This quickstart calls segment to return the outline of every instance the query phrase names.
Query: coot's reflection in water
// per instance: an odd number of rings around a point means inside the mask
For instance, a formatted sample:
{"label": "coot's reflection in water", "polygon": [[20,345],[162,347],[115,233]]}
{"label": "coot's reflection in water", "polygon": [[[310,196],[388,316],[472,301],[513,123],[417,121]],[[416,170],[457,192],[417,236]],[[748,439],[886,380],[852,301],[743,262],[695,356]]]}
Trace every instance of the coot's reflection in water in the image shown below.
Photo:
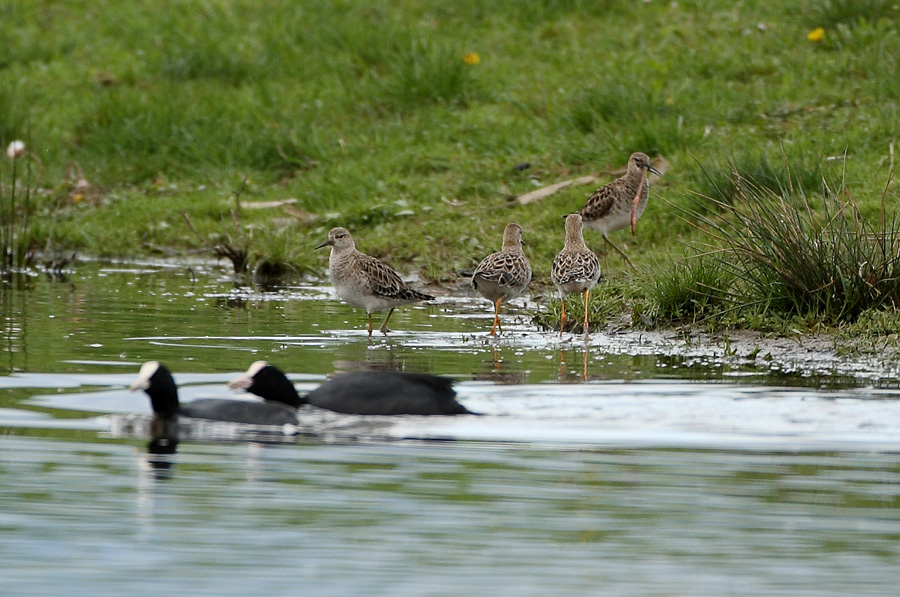
{"label": "coot's reflection in water", "polygon": [[175,463],[175,455],[177,451],[178,441],[152,440],[147,444],[147,452],[145,461],[149,469],[153,471],[158,479],[167,479],[171,477],[173,467]]}

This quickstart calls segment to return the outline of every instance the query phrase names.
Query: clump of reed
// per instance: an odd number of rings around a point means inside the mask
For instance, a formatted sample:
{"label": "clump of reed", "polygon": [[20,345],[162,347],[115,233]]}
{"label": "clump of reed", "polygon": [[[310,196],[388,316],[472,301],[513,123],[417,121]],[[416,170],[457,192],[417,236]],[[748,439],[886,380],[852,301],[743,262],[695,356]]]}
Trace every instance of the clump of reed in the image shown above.
{"label": "clump of reed", "polygon": [[34,256],[36,240],[32,234],[31,217],[35,209],[34,194],[40,186],[43,175],[43,164],[38,155],[30,152],[22,141],[14,140],[8,146],[6,152],[7,159],[0,168],[0,247],[0,272],[5,276],[12,272],[24,270],[29,264]]}
{"label": "clump of reed", "polygon": [[697,248],[700,259],[687,269],[677,267],[655,279],[656,293],[652,293],[657,313],[667,319],[740,313],[750,319],[766,313],[776,317],[799,317],[833,326],[853,322],[867,311],[900,307],[900,222],[886,213],[885,202],[890,181],[885,187],[877,220],[873,222],[864,216],[842,177],[823,176],[820,193],[809,194],[789,177],[780,188],[762,185],[735,170],[731,171],[729,200],[700,195],[693,198],[693,206],[683,210],[685,217],[707,235]]}

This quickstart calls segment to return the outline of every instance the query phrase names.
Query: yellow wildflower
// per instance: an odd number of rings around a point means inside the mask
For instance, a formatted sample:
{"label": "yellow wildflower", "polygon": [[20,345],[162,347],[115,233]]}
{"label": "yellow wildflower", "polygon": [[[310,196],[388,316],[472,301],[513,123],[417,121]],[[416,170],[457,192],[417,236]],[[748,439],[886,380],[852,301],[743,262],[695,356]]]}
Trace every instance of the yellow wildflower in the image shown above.
{"label": "yellow wildflower", "polygon": [[463,56],[463,61],[467,64],[471,65],[475,65],[480,63],[480,57],[478,53],[474,52],[469,52]]}
{"label": "yellow wildflower", "polygon": [[810,31],[807,36],[807,39],[812,42],[818,42],[822,40],[825,36],[825,32],[824,28],[819,27]]}

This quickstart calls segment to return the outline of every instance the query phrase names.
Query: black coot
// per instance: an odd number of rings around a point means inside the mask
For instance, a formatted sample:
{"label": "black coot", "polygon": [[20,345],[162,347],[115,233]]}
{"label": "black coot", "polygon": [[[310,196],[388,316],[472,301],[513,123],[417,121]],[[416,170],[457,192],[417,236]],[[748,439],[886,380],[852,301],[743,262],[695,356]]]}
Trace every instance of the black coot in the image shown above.
{"label": "black coot", "polygon": [[257,361],[243,374],[229,383],[229,387],[244,389],[267,400],[276,400],[289,404],[309,404],[316,407],[340,413],[364,415],[445,415],[473,414],[458,402],[450,379],[429,374],[386,371],[363,371],[344,373],[336,376],[303,397],[299,396],[291,381],[280,370],[264,361]]}
{"label": "black coot", "polygon": [[280,400],[274,396],[261,403],[226,399],[202,399],[193,401],[183,405],[179,404],[177,387],[169,370],[157,361],[149,361],[141,367],[138,378],[130,387],[131,391],[143,390],[150,398],[152,408],[157,417],[165,419],[172,419],[177,415],[200,419],[227,422],[262,425],[271,425],[298,424],[296,409],[299,404],[296,400],[292,402]]}

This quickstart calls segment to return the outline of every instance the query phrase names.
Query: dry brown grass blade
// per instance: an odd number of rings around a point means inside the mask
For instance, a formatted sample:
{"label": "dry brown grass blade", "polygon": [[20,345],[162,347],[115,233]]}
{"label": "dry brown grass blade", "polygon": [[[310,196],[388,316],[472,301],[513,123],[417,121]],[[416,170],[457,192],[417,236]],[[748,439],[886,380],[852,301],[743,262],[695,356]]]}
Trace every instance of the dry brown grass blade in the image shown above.
{"label": "dry brown grass blade", "polygon": [[242,209],[247,210],[265,209],[284,206],[296,203],[299,201],[294,198],[288,198],[288,199],[264,201],[242,201],[241,204]]}
{"label": "dry brown grass blade", "polygon": [[589,175],[553,184],[522,195],[518,196],[516,200],[523,205],[535,202],[555,193],[560,190],[574,184],[587,184],[599,180],[599,176]]}
{"label": "dry brown grass blade", "polygon": [[320,218],[317,214],[288,205],[283,205],[282,210],[284,213],[297,219],[307,225],[315,223]]}

